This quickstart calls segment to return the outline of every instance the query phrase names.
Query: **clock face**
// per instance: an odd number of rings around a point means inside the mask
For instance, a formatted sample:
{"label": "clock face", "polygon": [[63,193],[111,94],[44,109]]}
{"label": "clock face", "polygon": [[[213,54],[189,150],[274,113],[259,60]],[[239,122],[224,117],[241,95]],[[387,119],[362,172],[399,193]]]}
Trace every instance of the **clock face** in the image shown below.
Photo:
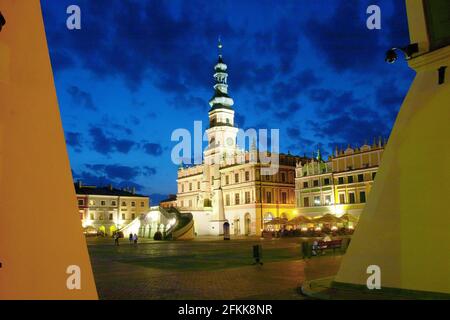
{"label": "clock face", "polygon": [[234,144],[234,143],[233,139],[230,137],[226,139],[227,145],[229,146],[233,146]]}

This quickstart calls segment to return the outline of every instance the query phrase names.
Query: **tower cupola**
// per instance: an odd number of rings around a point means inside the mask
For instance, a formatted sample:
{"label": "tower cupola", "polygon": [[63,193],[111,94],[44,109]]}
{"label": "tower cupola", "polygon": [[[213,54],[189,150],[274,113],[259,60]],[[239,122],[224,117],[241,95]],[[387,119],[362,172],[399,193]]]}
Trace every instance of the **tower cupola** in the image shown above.
{"label": "tower cupola", "polygon": [[232,98],[228,94],[228,86],[227,81],[228,75],[227,70],[227,66],[223,60],[222,51],[223,46],[219,37],[218,47],[219,53],[218,57],[218,61],[214,68],[214,77],[215,81],[214,88],[214,94],[209,103],[211,107],[211,110],[220,109],[218,108],[232,109],[234,102]]}

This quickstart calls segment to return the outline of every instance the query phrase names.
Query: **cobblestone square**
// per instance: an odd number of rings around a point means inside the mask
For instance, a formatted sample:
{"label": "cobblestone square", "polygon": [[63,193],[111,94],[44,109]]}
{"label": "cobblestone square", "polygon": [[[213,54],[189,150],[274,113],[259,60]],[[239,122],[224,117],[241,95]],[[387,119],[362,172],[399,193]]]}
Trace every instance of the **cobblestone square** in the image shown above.
{"label": "cobblestone square", "polygon": [[[101,299],[267,299],[305,299],[297,290],[303,281],[332,276],[337,273],[342,255],[327,254],[326,256],[305,260],[301,259],[300,248],[301,239],[297,238],[262,240],[258,238],[247,238],[224,241],[217,238],[202,238],[191,241],[166,241],[162,242],[143,240],[137,245],[130,244],[127,239],[122,239],[118,247],[114,246],[112,238],[88,238],[87,241],[98,292]],[[262,244],[262,266],[253,264],[252,249],[253,244]]]}

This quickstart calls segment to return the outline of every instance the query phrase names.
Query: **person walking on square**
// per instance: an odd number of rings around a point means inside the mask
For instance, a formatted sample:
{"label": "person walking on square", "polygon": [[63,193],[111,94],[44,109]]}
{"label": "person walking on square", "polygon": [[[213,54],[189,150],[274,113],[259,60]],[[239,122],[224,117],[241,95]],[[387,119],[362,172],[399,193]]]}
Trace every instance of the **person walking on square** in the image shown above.
{"label": "person walking on square", "polygon": [[318,247],[318,241],[316,240],[315,239],[312,245],[312,255],[315,256],[317,255]]}
{"label": "person walking on square", "polygon": [[138,242],[138,238],[137,234],[134,234],[133,239],[134,240],[134,244],[137,244]]}
{"label": "person walking on square", "polygon": [[119,246],[119,235],[117,231],[114,235],[114,239],[116,247],[117,246]]}
{"label": "person walking on square", "polygon": [[130,233],[129,236],[129,241],[131,245],[133,241],[133,237],[134,238],[132,233]]}

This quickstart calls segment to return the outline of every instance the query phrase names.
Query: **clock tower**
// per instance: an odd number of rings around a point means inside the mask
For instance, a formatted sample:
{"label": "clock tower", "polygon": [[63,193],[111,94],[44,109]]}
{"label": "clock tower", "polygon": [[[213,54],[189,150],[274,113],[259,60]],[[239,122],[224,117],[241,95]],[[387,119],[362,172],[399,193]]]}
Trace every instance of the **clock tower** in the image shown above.
{"label": "clock tower", "polygon": [[210,106],[209,117],[209,127],[206,131],[208,139],[208,146],[204,153],[205,163],[209,165],[220,162],[224,157],[232,155],[236,152],[236,138],[238,130],[234,125],[234,111],[232,107],[234,103],[233,99],[228,95],[227,72],[227,66],[224,61],[222,55],[222,45],[219,38],[218,48],[219,52],[218,61],[214,68],[214,75],[215,81],[213,97],[209,101]]}
{"label": "clock tower", "polygon": [[234,111],[232,107],[234,103],[233,99],[229,96],[228,91],[227,76],[228,78],[227,67],[222,56],[222,45],[219,37],[218,47],[219,51],[218,61],[214,68],[214,77],[215,81],[213,97],[209,101],[210,106],[209,117],[209,127],[206,131],[208,139],[208,146],[204,152],[204,160],[205,168],[203,173],[204,189],[204,199],[210,199],[212,207],[212,219],[210,222],[211,228],[214,229],[214,233],[221,235],[224,233],[224,225],[227,221],[225,215],[223,194],[221,185],[220,166],[221,161],[226,157],[233,156],[237,151],[236,144],[236,140],[238,129],[234,125]]}

